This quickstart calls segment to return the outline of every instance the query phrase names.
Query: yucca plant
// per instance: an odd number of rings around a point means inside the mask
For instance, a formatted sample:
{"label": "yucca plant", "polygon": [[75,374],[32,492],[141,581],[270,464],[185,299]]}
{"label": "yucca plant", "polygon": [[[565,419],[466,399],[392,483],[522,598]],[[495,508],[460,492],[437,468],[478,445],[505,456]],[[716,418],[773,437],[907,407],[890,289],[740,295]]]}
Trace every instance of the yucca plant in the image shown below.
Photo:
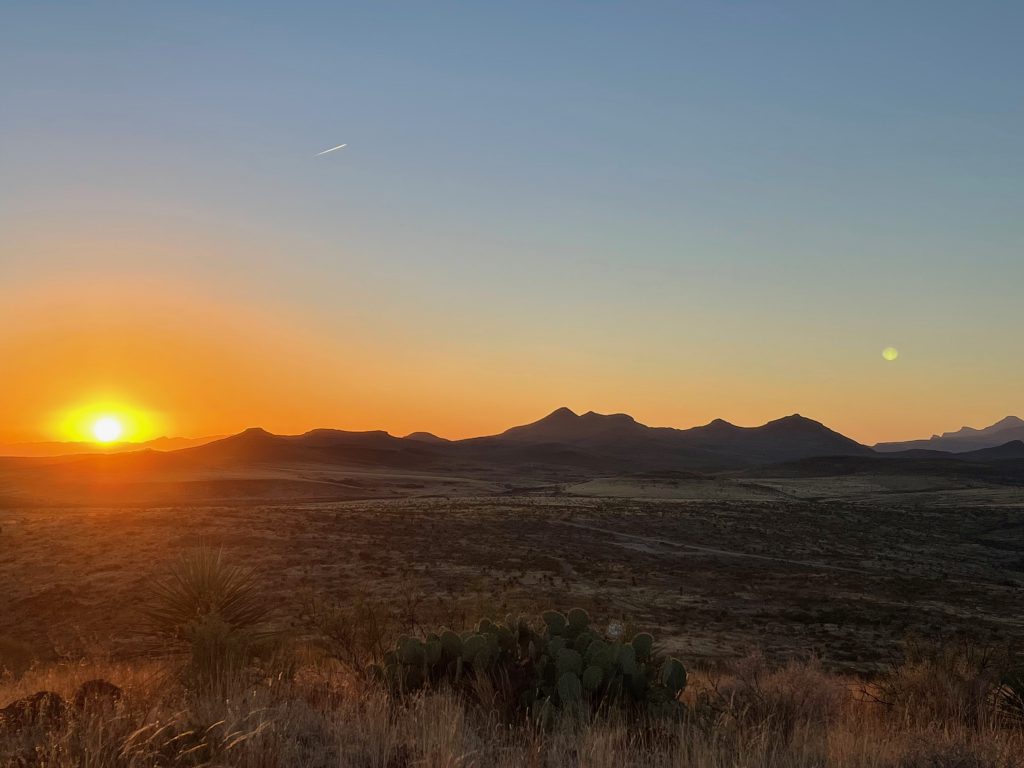
{"label": "yucca plant", "polygon": [[149,585],[150,598],[143,607],[146,633],[161,650],[184,652],[190,657],[187,671],[195,683],[210,682],[237,671],[249,660],[255,649],[274,635],[268,622],[271,610],[257,575],[252,569],[228,562],[222,550],[204,546],[181,556],[166,576],[154,578]]}
{"label": "yucca plant", "polygon": [[995,691],[994,695],[997,708],[1001,715],[1011,722],[1020,725],[1024,725],[1024,664],[1004,676],[999,687]]}

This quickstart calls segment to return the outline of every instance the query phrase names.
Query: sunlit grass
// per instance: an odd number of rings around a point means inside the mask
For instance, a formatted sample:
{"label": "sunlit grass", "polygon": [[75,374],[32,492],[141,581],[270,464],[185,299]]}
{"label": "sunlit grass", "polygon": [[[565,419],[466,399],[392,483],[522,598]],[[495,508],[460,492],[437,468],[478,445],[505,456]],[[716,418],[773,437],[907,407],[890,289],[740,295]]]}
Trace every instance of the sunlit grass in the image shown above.
{"label": "sunlit grass", "polygon": [[889,767],[896,768],[1020,768],[1024,763],[1024,731],[991,712],[970,720],[954,715],[958,706],[884,705],[857,694],[862,681],[825,672],[812,663],[773,668],[754,666],[719,675],[695,674],[689,698],[691,716],[669,728],[627,723],[612,716],[566,719],[545,730],[527,721],[504,726],[491,710],[444,691],[426,693],[401,702],[330,663],[313,660],[286,673],[268,675],[257,683],[239,677],[227,692],[189,693],[177,680],[167,662],[120,664],[71,664],[33,668],[21,678],[0,681],[0,703],[42,688],[67,696],[84,680],[101,675],[124,687],[126,695],[114,710],[99,717],[72,718],[52,730],[34,729],[0,735],[0,765],[15,764],[18,758],[49,766],[239,766],[256,768],[308,766],[452,766],[509,768],[519,766],[751,768]]}

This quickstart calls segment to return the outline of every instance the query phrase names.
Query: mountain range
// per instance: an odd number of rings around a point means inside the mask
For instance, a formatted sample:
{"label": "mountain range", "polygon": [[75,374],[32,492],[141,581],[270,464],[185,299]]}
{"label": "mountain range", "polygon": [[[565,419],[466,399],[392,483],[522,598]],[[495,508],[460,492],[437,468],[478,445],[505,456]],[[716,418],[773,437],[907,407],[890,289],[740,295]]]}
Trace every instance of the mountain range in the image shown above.
{"label": "mountain range", "polygon": [[1024,420],[1015,416],[1009,416],[991,425],[980,429],[965,426],[954,432],[947,432],[940,435],[936,434],[929,438],[902,442],[877,443],[874,447],[877,452],[889,453],[913,450],[930,450],[959,453],[997,447],[1013,441],[1024,440]]}
{"label": "mountain range", "polygon": [[178,443],[160,440],[140,450],[56,456],[0,458],[0,506],[122,505],[346,500],[422,495],[497,495],[522,490],[545,493],[578,486],[587,494],[615,486],[612,493],[634,493],[646,480],[686,486],[686,493],[738,494],[743,497],[788,494],[794,482],[808,487],[798,493],[818,494],[830,487],[875,490],[994,488],[996,493],[1024,486],[1024,441],[1013,441],[958,454],[923,447],[880,453],[797,413],[754,427],[740,427],[719,419],[690,429],[646,426],[626,414],[577,413],[561,407],[541,419],[488,436],[451,441],[423,431],[400,437],[381,431],[314,430],[298,435],[278,435],[259,428],[171,450],[157,449]]}
{"label": "mountain range", "polygon": [[690,470],[711,472],[764,466],[827,457],[885,457],[895,459],[936,459],[954,456],[958,459],[984,461],[1023,456],[1024,421],[1011,416],[985,429],[966,428],[926,440],[866,446],[797,413],[754,427],[740,427],[720,419],[689,429],[646,426],[627,414],[576,413],[565,406],[536,421],[487,436],[450,441],[424,431],[398,437],[383,431],[350,431],[320,428],[298,435],[276,435],[256,427],[228,437],[192,440],[163,438],[143,444],[122,444],[107,448],[78,444],[33,444],[41,450],[66,447],[71,454],[100,453],[122,455],[124,466],[215,467],[266,465],[354,466],[414,469],[502,467],[524,469],[543,467],[555,470],[608,471]]}
{"label": "mountain range", "polygon": [[591,411],[580,415],[564,407],[533,423],[508,429],[499,435],[462,442],[478,445],[558,445],[648,466],[667,463],[695,467],[710,468],[778,462],[820,455],[863,455],[872,453],[870,449],[810,419],[795,414],[755,427],[740,427],[719,419],[702,426],[685,429],[645,426],[626,414],[603,415]]}
{"label": "mountain range", "polygon": [[322,428],[298,435],[276,435],[256,427],[232,436],[164,454],[141,450],[134,461],[141,463],[161,462],[167,466],[224,466],[262,464],[345,465],[416,469],[498,466],[521,468],[543,467],[588,470],[660,470],[685,468],[711,471],[768,464],[818,456],[869,456],[873,450],[800,415],[787,416],[758,427],[739,427],[720,420],[689,429],[645,426],[626,414],[577,413],[561,407],[538,421],[509,429],[497,435],[450,441],[425,432],[398,438],[383,431],[357,432]]}

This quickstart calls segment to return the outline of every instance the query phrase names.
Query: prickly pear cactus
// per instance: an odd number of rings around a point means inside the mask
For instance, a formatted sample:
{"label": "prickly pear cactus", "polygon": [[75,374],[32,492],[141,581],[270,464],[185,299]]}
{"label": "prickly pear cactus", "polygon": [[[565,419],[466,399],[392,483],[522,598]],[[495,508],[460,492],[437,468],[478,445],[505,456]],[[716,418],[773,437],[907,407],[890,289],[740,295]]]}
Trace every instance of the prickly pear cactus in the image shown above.
{"label": "prickly pear cactus", "polygon": [[462,650],[462,640],[455,632],[445,629],[440,633],[440,640],[442,647],[444,657],[451,661],[461,656]]}
{"label": "prickly pear cactus", "polygon": [[567,614],[567,621],[570,629],[575,633],[579,633],[585,630],[588,626],[590,622],[589,614],[582,608],[573,608]]}
{"label": "prickly pear cactus", "polygon": [[549,723],[559,709],[575,711],[611,707],[647,717],[677,717],[682,710],[679,695],[686,685],[686,670],[678,659],[658,656],[653,636],[642,632],[628,639],[622,631],[604,633],[593,628],[590,616],[584,609],[574,608],[567,612],[545,611],[539,623],[509,615],[500,623],[483,617],[472,630],[459,634],[444,628],[421,639],[405,635],[378,663],[367,667],[367,675],[399,696],[441,683],[471,695],[477,678],[483,676],[509,692],[509,717],[517,717],[528,711],[538,722]]}
{"label": "prickly pear cactus", "polygon": [[583,687],[578,676],[573,672],[565,672],[558,678],[557,687],[558,696],[562,704],[568,706],[575,706],[579,704],[583,695]]}
{"label": "prickly pear cactus", "polygon": [[638,633],[632,640],[631,644],[634,649],[636,658],[641,661],[646,661],[650,659],[652,654],[654,639],[649,633]]}
{"label": "prickly pear cactus", "polygon": [[597,691],[604,679],[604,671],[598,666],[593,665],[586,668],[581,678],[581,682],[584,689],[589,692]]}
{"label": "prickly pear cactus", "polygon": [[659,680],[662,685],[675,696],[684,689],[687,681],[687,675],[685,669],[680,661],[673,657],[665,659],[661,667],[659,674]]}
{"label": "prickly pear cactus", "polygon": [[564,634],[568,626],[568,621],[565,615],[557,611],[546,611],[542,617],[547,627],[549,635],[555,636]]}

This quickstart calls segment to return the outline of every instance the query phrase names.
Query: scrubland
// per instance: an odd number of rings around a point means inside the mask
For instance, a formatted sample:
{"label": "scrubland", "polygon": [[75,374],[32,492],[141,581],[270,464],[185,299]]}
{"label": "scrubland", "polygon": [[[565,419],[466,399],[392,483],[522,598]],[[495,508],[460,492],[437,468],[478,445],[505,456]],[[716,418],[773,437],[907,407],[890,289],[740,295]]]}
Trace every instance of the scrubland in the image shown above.
{"label": "scrubland", "polygon": [[[1019,699],[1022,638],[1019,511],[982,504],[956,510],[839,503],[714,502],[490,497],[308,505],[81,509],[9,509],[0,513],[0,708],[45,690],[68,704],[38,717],[0,717],[0,766],[584,766],[1024,768],[1024,705]],[[601,627],[616,623],[655,635],[660,651],[680,658],[689,673],[677,713],[665,717],[594,700],[589,705],[545,710],[512,702],[499,677],[469,676],[406,691],[366,673],[366,663],[382,660],[401,634],[424,638],[442,626],[469,630],[481,616],[524,615],[536,623],[544,609],[583,606]],[[215,550],[241,574],[243,612],[227,613],[206,580],[184,593],[165,590],[183,555],[200,545]],[[74,706],[81,683],[101,679],[118,687],[122,695]]]}
{"label": "scrubland", "polygon": [[944,659],[940,657],[906,664],[872,681],[825,672],[815,661],[792,662],[774,669],[755,656],[727,671],[693,673],[684,695],[686,714],[677,722],[635,722],[610,714],[565,715],[548,728],[527,719],[506,723],[497,707],[444,690],[425,692],[401,700],[330,662],[279,658],[264,675],[253,671],[193,687],[183,684],[173,661],[82,662],[36,667],[0,683],[0,699],[6,700],[46,689],[70,697],[81,682],[99,677],[123,687],[125,696],[113,706],[84,712],[52,725],[40,724],[0,735],[0,763],[9,765],[68,766],[360,766],[386,768],[405,766],[650,766],[738,767],[887,766],[906,768],[1015,768],[1024,765],[1024,725],[996,706],[994,671],[972,666],[968,658]]}

